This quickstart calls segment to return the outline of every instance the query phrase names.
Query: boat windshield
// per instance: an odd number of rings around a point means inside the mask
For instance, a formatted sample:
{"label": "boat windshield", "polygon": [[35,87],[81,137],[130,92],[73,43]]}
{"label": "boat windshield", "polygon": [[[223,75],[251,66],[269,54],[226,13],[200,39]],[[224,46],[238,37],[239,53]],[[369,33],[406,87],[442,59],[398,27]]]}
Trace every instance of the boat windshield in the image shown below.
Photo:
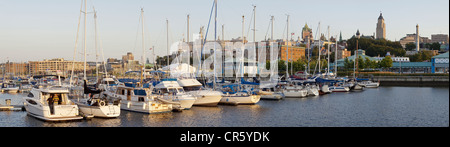
{"label": "boat windshield", "polygon": [[179,94],[180,93],[184,93],[184,89],[182,88],[177,88]]}
{"label": "boat windshield", "polygon": [[147,96],[147,95],[146,91],[141,89],[142,90],[134,90],[134,94],[140,96]]}
{"label": "boat windshield", "polygon": [[174,88],[170,88],[168,89],[169,93],[171,93],[176,94],[177,92],[178,91]]}
{"label": "boat windshield", "polygon": [[184,90],[187,91],[197,91],[202,89],[202,86],[191,86],[189,87],[184,87]]}

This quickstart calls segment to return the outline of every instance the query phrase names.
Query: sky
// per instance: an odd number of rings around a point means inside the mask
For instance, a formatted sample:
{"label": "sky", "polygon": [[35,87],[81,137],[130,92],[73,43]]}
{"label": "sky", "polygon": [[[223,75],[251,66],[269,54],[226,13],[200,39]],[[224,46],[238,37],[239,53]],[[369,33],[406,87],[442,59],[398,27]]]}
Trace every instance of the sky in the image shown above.
{"label": "sky", "polygon": [[[330,25],[330,35],[337,36],[341,31],[343,39],[348,39],[359,29],[363,35],[373,35],[376,30],[377,20],[381,11],[386,22],[387,40],[397,41],[409,34],[415,33],[417,23],[420,27],[420,35],[431,38],[431,34],[449,34],[449,0],[443,0],[338,0],[319,0],[313,1],[291,0],[218,0],[218,18],[217,35],[222,37],[222,24],[225,28],[225,39],[241,37],[242,31],[242,16],[245,15],[245,33],[247,38],[253,41],[253,32],[248,32],[253,11],[253,5],[256,5],[256,41],[264,40],[267,33],[270,37],[269,25],[271,16],[275,16],[274,33],[275,39],[284,39],[286,32],[287,15],[290,15],[289,32],[295,33],[294,39],[301,34],[301,30],[306,23],[313,29],[314,37],[317,32],[319,21],[321,32],[326,34],[327,29]],[[97,27],[98,41],[103,51],[105,59],[110,58],[120,58],[128,52],[132,52],[138,61],[142,54],[142,33],[140,22],[141,8],[144,8],[144,31],[146,54],[152,61],[152,53],[149,49],[153,47],[156,55],[162,56],[167,54],[166,40],[166,20],[169,20],[169,44],[182,40],[187,35],[187,15],[190,14],[190,34],[198,33],[201,26],[207,27],[212,6],[214,0],[88,0],[87,5],[88,12],[93,12],[94,6],[97,13]],[[0,63],[9,60],[15,62],[40,61],[46,59],[61,58],[72,60],[82,61],[83,47],[84,17],[82,17],[79,42],[76,46],[77,29],[82,0],[0,0]],[[89,61],[95,61],[95,34],[93,13],[88,13],[87,22],[87,57]],[[214,22],[212,20],[208,39],[214,39]],[[75,45],[77,50],[74,55]],[[99,55],[99,61],[103,60]]]}

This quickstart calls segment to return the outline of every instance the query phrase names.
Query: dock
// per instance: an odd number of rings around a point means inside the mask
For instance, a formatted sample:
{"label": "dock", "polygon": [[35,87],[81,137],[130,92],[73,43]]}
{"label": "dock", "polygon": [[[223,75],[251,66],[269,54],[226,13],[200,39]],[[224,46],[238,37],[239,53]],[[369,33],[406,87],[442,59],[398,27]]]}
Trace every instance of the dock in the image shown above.
{"label": "dock", "polygon": [[381,86],[410,86],[429,87],[449,87],[449,77],[447,76],[374,76],[374,77],[370,79],[374,81],[379,81]]}
{"label": "dock", "polygon": [[6,106],[0,105],[0,111],[23,111],[23,109],[19,107],[10,106]]}

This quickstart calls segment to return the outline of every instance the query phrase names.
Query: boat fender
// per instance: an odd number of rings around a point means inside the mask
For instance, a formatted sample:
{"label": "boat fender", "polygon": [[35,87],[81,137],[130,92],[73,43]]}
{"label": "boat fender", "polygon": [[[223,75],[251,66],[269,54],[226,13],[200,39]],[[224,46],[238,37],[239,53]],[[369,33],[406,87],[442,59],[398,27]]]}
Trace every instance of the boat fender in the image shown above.
{"label": "boat fender", "polygon": [[105,106],[106,104],[106,102],[104,101],[100,101],[99,104],[101,106]]}

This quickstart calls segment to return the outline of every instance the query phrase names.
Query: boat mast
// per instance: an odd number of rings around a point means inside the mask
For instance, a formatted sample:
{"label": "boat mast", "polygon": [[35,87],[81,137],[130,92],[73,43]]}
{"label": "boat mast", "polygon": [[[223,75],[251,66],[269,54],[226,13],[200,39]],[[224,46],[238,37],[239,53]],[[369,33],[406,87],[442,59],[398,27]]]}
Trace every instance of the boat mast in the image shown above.
{"label": "boat mast", "polygon": [[166,43],[167,47],[167,55],[168,53],[167,58],[167,67],[170,71],[169,64],[169,59],[170,55],[169,50],[169,29],[168,31],[169,27],[169,23],[168,19],[166,19],[166,23],[167,33],[166,31],[167,35],[166,37],[167,41],[167,45]]}
{"label": "boat mast", "polygon": [[73,80],[72,80],[73,78],[75,65],[75,61],[77,52],[78,42],[79,36],[80,26],[82,13],[83,5],[83,0],[80,7],[80,13],[78,21],[77,33],[76,38],[74,52],[72,64],[72,69],[71,73],[70,82],[69,81],[70,86],[72,86]]}
{"label": "boat mast", "polygon": [[253,31],[253,42],[256,43],[256,7],[257,6],[253,5],[254,9],[253,8],[254,13],[253,11],[254,15],[254,16]]}
{"label": "boat mast", "polygon": [[338,44],[337,35],[336,37],[336,42],[335,57],[335,64],[334,62],[335,70],[335,77],[337,77],[337,55],[338,51],[337,53],[338,49]]}
{"label": "boat mast", "polygon": [[86,54],[87,56],[86,49],[87,51],[86,42],[87,42],[86,39],[87,29],[86,31],[87,21],[87,0],[85,0],[85,8],[84,12],[85,16],[84,21],[84,80],[87,80],[86,73],[86,63],[87,65]]}
{"label": "boat mast", "polygon": [[95,6],[93,9],[94,13],[94,17],[95,33],[95,43],[96,59],[96,78],[97,82],[99,78],[98,76],[99,72],[98,67],[98,42],[97,43],[98,39],[97,41],[98,36],[97,27],[97,12],[95,10]]}
{"label": "boat mast", "polygon": [[318,27],[319,31],[319,42],[318,55],[319,55],[318,59],[319,73],[321,73],[321,51],[322,45],[321,40],[321,36],[320,21],[319,24],[319,29]]}
{"label": "boat mast", "polygon": [[[214,72],[213,85],[213,89],[216,89],[216,52],[217,54],[216,49],[216,43],[214,43]],[[217,0],[215,0],[215,42],[217,42]]]}
{"label": "boat mast", "polygon": [[271,42],[275,41],[274,40],[273,36],[274,30],[274,16],[271,16]]}
{"label": "boat mast", "polygon": [[330,60],[329,61],[330,57],[330,47],[331,43],[330,36],[330,26],[328,26],[328,43],[327,56],[328,54],[327,63],[327,67],[328,65],[327,70],[327,74],[329,74],[330,68],[329,64]]}
{"label": "boat mast", "polygon": [[287,31],[285,32],[287,32],[286,36],[287,34],[286,43],[286,59],[285,64],[286,62],[286,81],[289,77],[289,65],[288,67],[289,59],[289,17],[291,16],[287,15]]}
{"label": "boat mast", "polygon": [[188,68],[189,78],[194,77],[191,75],[190,60],[190,44],[189,46],[190,38],[190,33],[189,35],[190,31],[190,16],[188,13],[187,18],[187,39],[188,51],[189,57],[187,62],[188,62],[187,66]]}
{"label": "boat mast", "polygon": [[144,12],[143,8],[141,8],[141,12],[142,26],[142,51],[143,49],[142,58],[142,64],[143,64],[141,68],[140,84],[143,88],[143,83],[142,85],[143,80],[145,65],[146,64],[145,61],[145,43],[144,38],[145,40],[144,35],[145,37],[144,32]]}

